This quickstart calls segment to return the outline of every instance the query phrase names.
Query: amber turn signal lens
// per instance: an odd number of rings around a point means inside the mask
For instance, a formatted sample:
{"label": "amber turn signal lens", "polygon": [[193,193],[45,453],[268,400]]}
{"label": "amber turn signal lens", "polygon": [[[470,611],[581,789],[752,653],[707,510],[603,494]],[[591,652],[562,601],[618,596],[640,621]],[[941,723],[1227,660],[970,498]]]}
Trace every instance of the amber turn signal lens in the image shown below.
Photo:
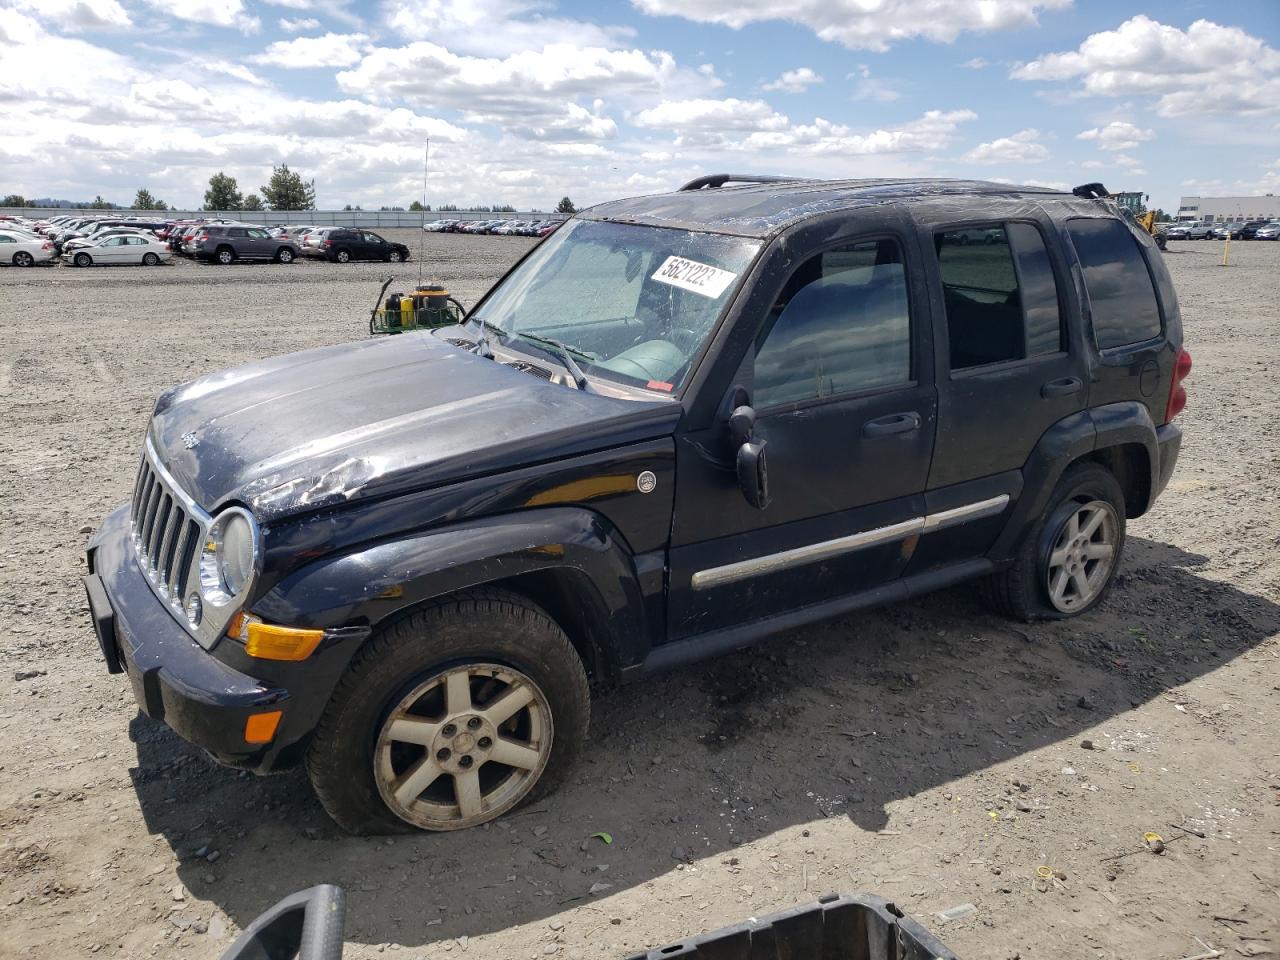
{"label": "amber turn signal lens", "polygon": [[247,744],[269,744],[274,737],[282,716],[282,711],[276,710],[249,716],[246,720],[244,732],[244,739]]}
{"label": "amber turn signal lens", "polygon": [[293,628],[254,622],[249,622],[247,629],[246,651],[249,655],[257,658],[282,661],[303,661],[313,653],[323,638],[324,630]]}

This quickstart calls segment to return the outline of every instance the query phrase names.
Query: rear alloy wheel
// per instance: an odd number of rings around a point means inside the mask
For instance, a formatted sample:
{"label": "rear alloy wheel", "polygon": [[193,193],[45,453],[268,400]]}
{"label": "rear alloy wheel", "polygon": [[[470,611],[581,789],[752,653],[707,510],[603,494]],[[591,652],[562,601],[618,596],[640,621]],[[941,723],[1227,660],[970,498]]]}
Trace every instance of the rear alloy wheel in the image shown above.
{"label": "rear alloy wheel", "polygon": [[283,247],[277,253],[276,258],[277,262],[284,264],[289,264],[295,259],[294,254],[288,247]]}
{"label": "rear alloy wheel", "polygon": [[1058,612],[1068,615],[1089,606],[1099,595],[1109,581],[1117,557],[1118,523],[1116,512],[1109,502],[1095,500],[1078,506],[1063,522],[1046,565],[1046,584],[1049,601]]}
{"label": "rear alloy wheel", "polygon": [[350,252],[344,249],[337,251],[335,258],[338,263],[348,263],[351,259]]}
{"label": "rear alloy wheel", "polygon": [[218,262],[223,265],[229,265],[235,260],[235,254],[229,247],[222,247],[217,250],[215,255]]}
{"label": "rear alloy wheel", "polygon": [[388,262],[393,263],[399,263],[404,259],[402,255],[399,251],[393,250],[388,254]]}
{"label": "rear alloy wheel", "polygon": [[14,254],[13,261],[14,265],[20,267],[30,267],[34,265],[34,259],[30,253],[25,251],[20,251]]}
{"label": "rear alloy wheel", "polygon": [[160,258],[153,252],[147,252],[142,259],[142,263],[147,266],[155,266],[159,264]]}
{"label": "rear alloy wheel", "polygon": [[87,267],[92,265],[92,257],[86,253],[78,253],[73,259],[74,264],[79,267]]}

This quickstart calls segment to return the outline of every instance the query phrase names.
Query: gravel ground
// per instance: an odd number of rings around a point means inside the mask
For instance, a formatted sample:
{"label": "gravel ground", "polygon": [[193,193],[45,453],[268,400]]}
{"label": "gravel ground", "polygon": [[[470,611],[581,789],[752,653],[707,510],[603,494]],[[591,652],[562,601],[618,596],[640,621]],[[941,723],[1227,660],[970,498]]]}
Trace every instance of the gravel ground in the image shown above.
{"label": "gravel ground", "polygon": [[[750,650],[600,699],[578,773],[557,795],[486,829],[392,840],[348,838],[329,823],[300,774],[260,779],[220,768],[136,711],[125,681],[105,673],[88,624],[80,581],[86,532],[129,492],[152,399],[169,384],[254,358],[359,337],[384,277],[417,278],[418,266],[328,264],[0,269],[0,664],[0,957],[216,957],[243,924],[284,894],[323,880],[349,889],[348,957],[612,957],[808,901],[831,889],[888,895],[965,957],[1164,958],[1280,952],[1280,511],[1276,481],[1280,456],[1280,244],[1234,243],[1225,269],[1219,243],[1173,243],[1167,256],[1183,305],[1188,345],[1195,357],[1182,461],[1169,490],[1149,515],[1131,524],[1128,556],[1108,604],[1069,624],[1016,625],[984,613],[966,588],[795,632]],[[530,240],[428,236],[425,272],[470,304]],[[934,914],[968,902],[977,910],[945,925]],[[1145,851],[1145,831],[1164,837],[1164,855]]]}

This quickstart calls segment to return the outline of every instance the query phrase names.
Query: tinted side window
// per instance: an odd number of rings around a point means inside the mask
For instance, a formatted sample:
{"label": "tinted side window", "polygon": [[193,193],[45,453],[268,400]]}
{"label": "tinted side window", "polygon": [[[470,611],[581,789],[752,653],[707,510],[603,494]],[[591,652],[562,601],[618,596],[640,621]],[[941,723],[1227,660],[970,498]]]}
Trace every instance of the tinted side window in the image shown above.
{"label": "tinted side window", "polygon": [[1070,219],[1067,227],[1082,267],[1091,310],[1094,333],[1099,347],[1103,349],[1148,340],[1161,334],[1160,315],[1151,278],[1137,243],[1125,225],[1117,219]]}
{"label": "tinted side window", "polygon": [[1025,356],[1030,357],[1056,353],[1062,349],[1061,317],[1057,285],[1043,237],[1033,225],[1022,223],[1010,223],[1007,227],[1016,262],[1025,321]]}
{"label": "tinted side window", "polygon": [[1062,348],[1061,321],[1057,286],[1045,244],[1038,230],[1030,224],[1012,223],[1003,226],[942,232],[934,236],[947,316],[951,370],[958,370],[1056,353]]}
{"label": "tinted side window", "polygon": [[760,408],[906,383],[910,381],[911,335],[905,268],[900,247],[895,240],[886,239],[848,245],[822,253],[803,263],[786,285],[757,336],[754,404]]}
{"label": "tinted side window", "polygon": [[1017,278],[1006,232],[1002,227],[950,231],[934,234],[947,318],[951,369],[956,370],[1023,358],[1023,322]]}

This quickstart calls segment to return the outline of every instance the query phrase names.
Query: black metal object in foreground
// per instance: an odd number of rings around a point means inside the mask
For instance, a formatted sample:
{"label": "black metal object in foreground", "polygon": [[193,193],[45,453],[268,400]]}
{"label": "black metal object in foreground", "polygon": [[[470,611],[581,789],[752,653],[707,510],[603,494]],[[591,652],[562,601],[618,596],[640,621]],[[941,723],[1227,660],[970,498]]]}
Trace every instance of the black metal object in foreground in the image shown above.
{"label": "black metal object in foreground", "polygon": [[345,891],[337,886],[321,884],[288,896],[253,921],[222,956],[221,960],[316,960],[341,960],[344,940]]}
{"label": "black metal object in foreground", "polygon": [[782,960],[789,957],[810,960],[957,960],[956,955],[916,922],[906,917],[892,902],[870,894],[830,894],[820,898],[818,902],[711,932],[658,949],[632,955],[626,960],[669,960],[673,958],[696,958],[700,960]]}

